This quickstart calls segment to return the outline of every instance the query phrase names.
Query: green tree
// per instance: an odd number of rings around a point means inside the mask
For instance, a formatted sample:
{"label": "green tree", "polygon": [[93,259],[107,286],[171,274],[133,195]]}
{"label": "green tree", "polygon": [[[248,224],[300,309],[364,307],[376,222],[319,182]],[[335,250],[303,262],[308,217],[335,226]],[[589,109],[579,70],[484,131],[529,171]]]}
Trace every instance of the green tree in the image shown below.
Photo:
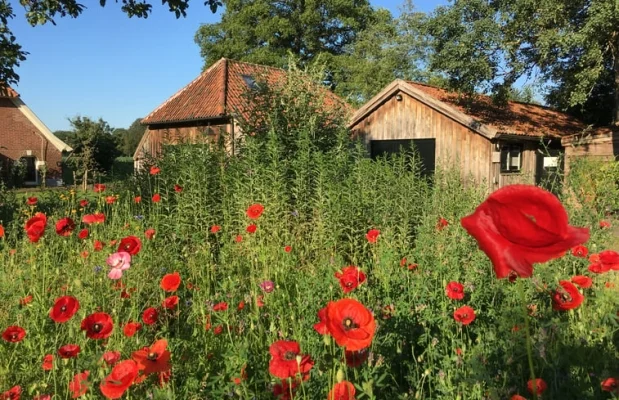
{"label": "green tree", "polygon": [[[19,82],[19,75],[14,71],[26,58],[27,54],[17,42],[8,25],[9,20],[14,18],[15,14],[9,0],[0,0],[0,82],[10,85]],[[55,20],[56,16],[77,18],[86,7],[75,0],[43,0],[30,1],[22,0],[18,2],[24,7],[26,19],[33,26],[49,23],[56,24]],[[144,0],[120,0],[121,10],[130,17],[147,18],[152,11],[152,5]],[[185,17],[190,0],[162,0],[162,4],[168,6],[170,12],[174,12],[177,18]],[[222,4],[220,0],[202,0],[203,4],[208,5],[214,14]],[[106,6],[107,0],[98,0],[101,7]],[[115,0],[118,4],[119,0]]]}
{"label": "green tree", "polygon": [[113,165],[114,159],[121,154],[113,134],[113,130],[108,123],[101,119],[95,121],[87,117],[78,117],[69,120],[73,129],[73,135],[68,137],[69,141],[68,144],[72,146],[74,150],[67,161],[76,169],[77,174],[83,177],[84,185],[88,180],[90,175],[94,172],[106,173],[110,171]]}
{"label": "green tree", "polygon": [[600,98],[609,99],[613,109],[603,119],[598,110],[593,110],[599,122],[613,122],[619,125],[619,6],[616,0],[459,0],[447,6],[437,8],[428,21],[425,30],[432,52],[429,66],[445,74],[451,87],[466,92],[478,90],[493,92],[499,102],[506,100],[514,83],[521,77],[537,78],[544,83],[548,101],[564,109],[579,110],[583,116],[592,110],[585,111],[583,107],[600,104]]}
{"label": "green tree", "polygon": [[205,61],[205,69],[222,57],[283,68],[287,67],[289,52],[296,56],[301,66],[308,66],[312,61],[319,60],[325,64],[326,82],[334,87],[338,84],[335,77],[340,77],[338,57],[345,55],[360,33],[373,24],[379,22],[385,23],[385,11],[377,12],[370,5],[369,0],[341,0],[337,1],[317,0],[287,0],[275,2],[268,0],[224,0],[225,10],[219,23],[201,25],[195,37]]}
{"label": "green tree", "polygon": [[141,118],[137,118],[131,125],[128,129],[122,128],[114,129],[113,134],[118,144],[119,150],[126,156],[133,156],[134,153],[147,127],[140,123]]}

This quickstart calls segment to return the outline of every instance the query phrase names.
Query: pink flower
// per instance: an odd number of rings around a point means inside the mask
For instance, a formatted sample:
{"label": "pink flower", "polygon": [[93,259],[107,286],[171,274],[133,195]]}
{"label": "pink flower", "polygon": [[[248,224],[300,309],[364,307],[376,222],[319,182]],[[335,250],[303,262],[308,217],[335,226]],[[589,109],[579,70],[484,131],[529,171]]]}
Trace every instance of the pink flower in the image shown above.
{"label": "pink flower", "polygon": [[108,274],[108,278],[115,280],[120,279],[122,276],[124,271],[130,268],[131,258],[130,254],[126,252],[117,252],[109,256],[106,261],[111,268],[110,272]]}

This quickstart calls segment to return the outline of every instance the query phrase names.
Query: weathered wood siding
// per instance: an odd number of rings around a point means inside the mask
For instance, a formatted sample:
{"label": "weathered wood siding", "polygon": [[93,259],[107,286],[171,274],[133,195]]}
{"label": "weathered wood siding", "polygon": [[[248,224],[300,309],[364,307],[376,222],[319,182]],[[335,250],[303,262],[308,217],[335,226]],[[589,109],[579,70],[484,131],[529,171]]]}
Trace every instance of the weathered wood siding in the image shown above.
{"label": "weathered wood siding", "polygon": [[238,133],[233,131],[237,129],[236,124],[232,122],[221,122],[210,124],[202,124],[191,126],[149,126],[145,132],[143,137],[134,156],[135,169],[141,168],[141,161],[147,155],[157,157],[160,153],[164,144],[170,144],[193,143],[215,142],[219,141],[222,134],[226,135],[226,147],[231,153],[233,148],[232,139],[233,135]]}
{"label": "weathered wood siding", "polygon": [[[493,171],[493,188],[497,189],[501,187],[513,184],[535,184],[536,180],[536,173],[537,151],[539,147],[538,142],[528,141],[523,142],[518,142],[523,144],[523,150],[521,155],[522,159],[522,165],[521,172],[515,173],[500,173],[500,163],[493,163],[492,167]],[[503,143],[507,143],[509,142],[499,141],[499,148]]]}
{"label": "weathered wood siding", "polygon": [[569,172],[570,163],[576,159],[582,157],[589,157],[594,159],[608,161],[617,159],[619,155],[619,131],[587,138],[572,140],[571,139],[563,140],[562,143],[565,147],[565,172]]}
{"label": "weathered wood siding", "polygon": [[459,167],[463,178],[473,177],[476,182],[490,184],[492,180],[491,155],[493,147],[490,140],[404,93],[400,92],[402,100],[398,101],[394,95],[389,98],[381,105],[352,127],[353,135],[363,138],[369,150],[370,141],[375,140],[404,139],[425,139],[434,138],[436,142],[436,151],[435,158],[437,168]]}

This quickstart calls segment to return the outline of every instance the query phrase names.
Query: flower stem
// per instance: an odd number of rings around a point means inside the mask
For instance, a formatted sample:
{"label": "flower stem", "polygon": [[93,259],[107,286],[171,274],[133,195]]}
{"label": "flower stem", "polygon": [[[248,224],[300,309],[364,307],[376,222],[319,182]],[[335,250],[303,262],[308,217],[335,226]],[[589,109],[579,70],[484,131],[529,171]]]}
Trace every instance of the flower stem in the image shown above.
{"label": "flower stem", "polygon": [[529,328],[529,316],[528,312],[527,303],[524,290],[524,284],[522,279],[518,279],[518,289],[523,307],[524,315],[525,326],[526,344],[526,349],[529,367],[530,374],[530,378],[533,383],[533,399],[537,400],[537,394],[538,390],[535,379],[532,351],[531,340]]}

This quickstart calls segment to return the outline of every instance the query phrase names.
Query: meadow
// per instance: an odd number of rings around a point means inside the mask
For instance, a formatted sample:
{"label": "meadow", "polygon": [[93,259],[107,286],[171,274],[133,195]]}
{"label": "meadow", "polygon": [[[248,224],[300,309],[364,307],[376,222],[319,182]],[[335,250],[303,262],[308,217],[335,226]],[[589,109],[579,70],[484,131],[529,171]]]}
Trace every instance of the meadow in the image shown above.
{"label": "meadow", "polygon": [[[123,183],[96,185],[87,191],[44,191],[24,199],[3,191],[0,249],[0,333],[0,398],[7,399],[351,399],[609,399],[617,396],[619,340],[618,253],[614,253],[613,214],[615,176],[607,171],[595,176],[590,166],[573,167],[560,196],[572,226],[589,229],[567,248],[545,252],[546,262],[535,262],[531,277],[509,271],[500,280],[498,270],[461,222],[489,197],[486,187],[460,178],[458,171],[437,171],[431,182],[422,177],[414,153],[374,161],[338,127],[324,143],[313,120],[297,125],[273,123],[263,134],[247,138],[239,155],[230,158],[218,145],[206,144],[171,146],[140,175]],[[562,224],[560,214],[531,212],[535,218],[517,224]],[[531,254],[544,252],[527,229],[502,232],[536,248]],[[501,215],[503,222],[530,215],[512,204],[512,211]],[[528,258],[530,253],[515,252],[512,258]]]}

